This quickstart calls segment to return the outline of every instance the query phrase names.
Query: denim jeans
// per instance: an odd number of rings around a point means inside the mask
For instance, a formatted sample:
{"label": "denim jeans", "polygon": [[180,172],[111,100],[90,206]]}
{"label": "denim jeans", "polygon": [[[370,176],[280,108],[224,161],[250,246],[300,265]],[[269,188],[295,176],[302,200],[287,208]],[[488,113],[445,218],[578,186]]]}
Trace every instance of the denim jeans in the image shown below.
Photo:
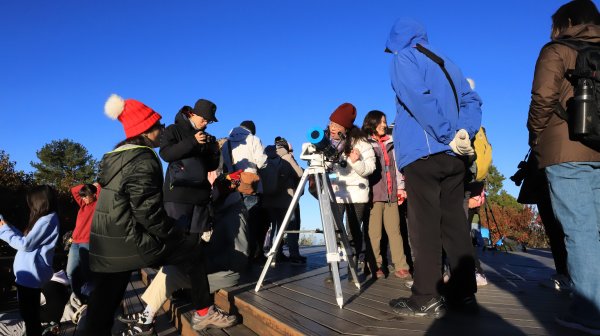
{"label": "denim jeans", "polygon": [[582,321],[597,324],[600,317],[600,192],[600,162],[567,162],[545,167],[549,184],[551,201],[555,216],[563,226],[567,253],[568,268],[572,279],[574,292],[573,301],[570,307],[570,313]]}
{"label": "denim jeans", "polygon": [[68,255],[68,259],[66,269],[67,276],[71,285],[71,287],[76,296],[80,299],[87,297],[91,291],[89,261],[89,243],[72,243]]}

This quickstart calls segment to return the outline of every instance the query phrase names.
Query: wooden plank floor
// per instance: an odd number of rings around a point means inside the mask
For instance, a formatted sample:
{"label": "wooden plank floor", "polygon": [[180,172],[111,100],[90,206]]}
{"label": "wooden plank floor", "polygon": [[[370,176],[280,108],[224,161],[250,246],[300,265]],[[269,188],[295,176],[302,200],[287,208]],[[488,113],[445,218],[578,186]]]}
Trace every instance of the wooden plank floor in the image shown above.
{"label": "wooden plank floor", "polygon": [[[531,249],[528,253],[488,251],[480,255],[490,285],[478,289],[477,298],[481,308],[480,314],[476,316],[452,313],[440,320],[401,317],[395,314],[388,305],[389,299],[410,295],[410,291],[403,281],[392,276],[374,281],[362,278],[362,288],[359,290],[347,280],[346,267],[340,267],[345,304],[342,310],[336,304],[333,286],[323,281],[328,273],[323,247],[303,249],[303,254],[309,257],[307,266],[282,264],[270,269],[263,287],[258,293],[254,291],[254,281],[228,290],[230,297],[235,297],[235,304],[240,311],[250,307],[254,310],[249,320],[270,320],[266,330],[273,334],[340,335],[561,335],[581,335],[561,327],[554,322],[554,315],[565,311],[569,301],[568,296],[539,286],[538,282],[549,277],[554,273],[553,262],[549,251]],[[256,279],[261,266],[256,266],[251,279]]]}

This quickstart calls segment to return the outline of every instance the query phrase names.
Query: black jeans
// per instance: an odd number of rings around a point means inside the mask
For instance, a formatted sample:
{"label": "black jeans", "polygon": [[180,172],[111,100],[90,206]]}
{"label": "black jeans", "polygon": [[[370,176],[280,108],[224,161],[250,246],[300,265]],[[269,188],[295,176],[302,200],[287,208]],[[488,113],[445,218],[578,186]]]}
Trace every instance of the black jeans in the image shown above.
{"label": "black jeans", "polygon": [[[446,293],[449,299],[460,298],[475,294],[476,288],[473,249],[468,228],[465,224],[467,220],[463,209],[465,164],[460,158],[441,153],[417,160],[404,168],[406,180],[406,189],[409,196],[408,209],[408,224],[415,261],[414,283],[411,300],[420,306],[432,298]],[[442,247],[446,252],[452,271],[452,278],[444,289],[441,273]]]}
{"label": "black jeans", "polygon": [[40,307],[40,300],[41,288],[33,288],[22,286],[17,284],[18,303],[19,311],[25,323],[27,336],[41,336],[42,332],[41,326]]}

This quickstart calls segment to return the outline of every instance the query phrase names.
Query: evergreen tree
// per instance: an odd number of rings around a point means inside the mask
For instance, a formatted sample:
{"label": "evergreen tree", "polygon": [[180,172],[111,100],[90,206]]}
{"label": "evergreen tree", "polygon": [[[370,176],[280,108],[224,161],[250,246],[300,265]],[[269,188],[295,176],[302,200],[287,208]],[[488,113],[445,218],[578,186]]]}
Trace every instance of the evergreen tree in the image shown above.
{"label": "evergreen tree", "polygon": [[55,186],[59,191],[68,192],[70,187],[79,183],[92,183],[97,173],[98,162],[90,155],[85,147],[78,143],[68,139],[54,140],[50,143],[43,146],[36,154],[40,162],[31,162],[31,164],[36,170],[34,174],[35,181],[40,184],[49,184]]}

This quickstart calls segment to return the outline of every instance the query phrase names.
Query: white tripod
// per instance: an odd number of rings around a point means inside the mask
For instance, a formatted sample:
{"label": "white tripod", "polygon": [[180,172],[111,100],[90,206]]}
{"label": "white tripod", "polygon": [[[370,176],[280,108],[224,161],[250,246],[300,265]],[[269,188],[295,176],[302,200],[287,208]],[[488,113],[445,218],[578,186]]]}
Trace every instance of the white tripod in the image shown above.
{"label": "white tripod", "polygon": [[325,168],[325,158],[323,154],[316,151],[315,146],[306,142],[302,147],[301,159],[309,162],[309,167],[305,170],[285,215],[282,225],[270,250],[267,255],[268,257],[255,288],[255,292],[260,289],[270,265],[278,250],[291,217],[297,205],[301,194],[305,187],[309,176],[314,176],[318,198],[326,250],[326,257],[330,267],[334,284],[336,299],[339,306],[343,308],[343,298],[338,267],[340,261],[347,261],[349,265],[349,270],[356,286],[360,290],[360,285],[356,271],[356,267],[346,232],[336,206],[335,199],[330,180]]}

